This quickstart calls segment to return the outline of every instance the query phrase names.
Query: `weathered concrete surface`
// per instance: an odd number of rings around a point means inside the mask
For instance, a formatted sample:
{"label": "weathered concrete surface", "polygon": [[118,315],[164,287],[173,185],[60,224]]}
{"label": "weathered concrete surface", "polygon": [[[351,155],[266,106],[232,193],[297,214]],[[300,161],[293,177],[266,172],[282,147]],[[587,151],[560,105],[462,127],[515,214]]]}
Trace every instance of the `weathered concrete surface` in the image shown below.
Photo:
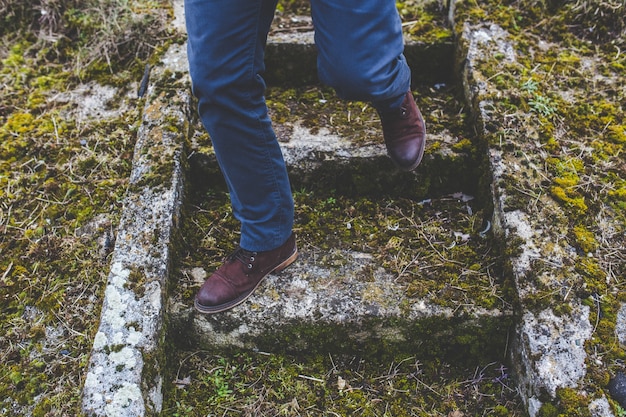
{"label": "weathered concrete surface", "polygon": [[156,81],[149,87],[142,125],[138,133],[129,190],[124,202],[124,212],[119,227],[107,283],[99,328],[95,338],[83,392],[83,411],[90,416],[143,416],[158,415],[161,411],[163,398],[161,373],[165,360],[163,348],[166,283],[171,261],[170,240],[177,225],[182,198],[183,174],[182,164],[184,139],[188,131],[189,94],[187,85],[182,86],[163,74],[175,74],[181,58],[180,46],[174,46],[165,57],[164,65],[153,70],[152,79]]}
{"label": "weathered concrete surface", "polygon": [[[594,336],[595,328],[590,319],[591,307],[580,298],[570,293],[574,284],[585,280],[575,266],[580,258],[594,256],[577,251],[569,242],[566,236],[571,225],[562,207],[546,193],[540,193],[546,154],[533,140],[534,132],[518,127],[507,129],[507,123],[513,116],[502,111],[498,104],[510,98],[512,91],[496,87],[492,78],[484,73],[485,67],[492,73],[510,73],[517,63],[516,44],[506,31],[494,24],[471,26],[466,24],[462,33],[460,59],[467,57],[462,67],[464,87],[485,138],[489,142],[489,157],[493,177],[494,225],[510,251],[510,269],[515,281],[522,316],[517,328],[512,354],[512,362],[518,376],[518,388],[526,403],[531,417],[536,417],[543,403],[555,401],[559,389],[568,388],[576,390],[580,396],[591,398],[589,409],[592,415],[607,417],[613,415],[603,391],[591,392],[583,380],[591,367],[606,368],[600,356],[590,358],[584,347]],[[624,307],[616,322],[620,343],[624,343]],[[530,189],[533,196],[532,203],[521,205],[518,201],[527,201]],[[546,293],[556,295],[554,301],[547,301]],[[608,217],[602,220],[610,224],[612,220]]]}
{"label": "weathered concrete surface", "polygon": [[[550,310],[524,312],[522,321],[518,325],[513,364],[518,373],[520,391],[525,398],[531,417],[536,415],[542,403],[539,398],[546,394],[554,398],[557,387],[575,387],[585,372],[585,358],[584,343],[590,336],[589,310],[577,304],[578,320],[572,320],[568,317],[559,318]],[[491,147],[489,151],[493,176],[494,226],[505,242],[518,238],[521,242],[520,254],[511,258],[511,265],[523,311],[525,295],[533,292],[532,280],[528,278],[533,261],[540,259],[545,254],[553,258],[558,255],[557,262],[562,265],[563,252],[551,255],[547,247],[552,240],[549,234],[546,236],[536,218],[520,210],[507,210],[507,192],[503,186],[507,175],[516,176],[520,165],[518,158],[514,154]],[[503,62],[514,63],[516,59],[515,48],[507,33],[496,24],[479,27],[464,26],[462,47],[466,48],[467,61],[463,70],[465,92],[486,134],[487,126],[494,126],[497,130],[499,123],[498,114],[492,111],[493,101],[501,99],[503,92],[497,90],[481,72],[480,64],[485,62],[494,63],[496,54],[504,57]]]}
{"label": "weathered concrete surface", "polygon": [[[166,359],[163,352],[164,318],[166,311],[165,293],[171,260],[171,239],[176,230],[183,196],[183,145],[188,132],[190,94],[186,76],[187,64],[184,45],[173,45],[165,55],[160,66],[152,70],[142,125],[139,131],[124,214],[121,220],[107,284],[99,328],[95,338],[83,393],[83,410],[89,416],[146,416],[160,414],[162,407],[163,371]],[[400,287],[389,285],[393,278],[379,269],[372,276],[373,282],[364,281],[358,276],[364,267],[371,267],[367,254],[345,254],[354,259],[359,268],[348,272],[318,267],[314,259],[304,260],[286,275],[271,277],[257,300],[266,307],[261,311],[252,307],[247,316],[234,318],[227,325],[224,314],[218,321],[195,317],[192,325],[207,342],[216,347],[250,342],[270,333],[279,316],[293,323],[308,322],[313,314],[323,323],[349,328],[354,340],[361,342],[371,337],[404,343],[414,338],[412,321],[435,316],[450,319],[450,326],[439,328],[452,350],[458,346],[448,340],[453,329],[469,331],[485,322],[478,317],[485,316],[505,334],[510,320],[510,311],[463,308],[463,318],[450,308],[439,308],[426,302],[408,303]],[[355,159],[384,159],[389,166],[383,145],[357,146],[323,131],[313,134],[296,126],[290,139],[283,147],[288,164],[309,173],[320,165],[320,155],[325,152],[323,159],[346,162]],[[315,57],[311,32],[291,36],[281,41],[280,37],[270,40],[268,59],[271,68],[273,52],[305,66],[309,74]],[[437,140],[445,145],[426,158],[432,161],[435,153],[441,160],[458,139],[444,133]],[[173,305],[173,318],[190,317],[190,307]],[[183,30],[181,2],[175,2],[176,28]],[[447,60],[434,60],[441,65],[451,62],[451,44],[441,49]],[[401,313],[404,317],[402,326],[390,327],[385,320],[397,318]],[[286,291],[291,296],[287,303],[277,302],[275,294]],[[278,81],[295,78],[290,64],[281,68],[288,71]],[[415,57],[423,52],[423,45],[411,45],[408,49]],[[337,341],[330,338],[326,341],[335,347]],[[327,282],[334,282],[337,286],[329,287]]]}

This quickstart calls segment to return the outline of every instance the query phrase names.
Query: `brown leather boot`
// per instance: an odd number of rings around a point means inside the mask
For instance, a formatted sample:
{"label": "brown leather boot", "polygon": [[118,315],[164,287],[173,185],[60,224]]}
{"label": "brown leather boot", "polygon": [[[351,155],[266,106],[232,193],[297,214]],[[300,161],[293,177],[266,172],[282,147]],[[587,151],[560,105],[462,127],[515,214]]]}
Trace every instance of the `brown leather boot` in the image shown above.
{"label": "brown leather boot", "polygon": [[425,134],[426,132],[424,120],[414,100],[411,92],[408,91],[399,109],[388,112],[379,112],[382,124],[383,134],[389,156],[399,168],[408,171],[414,170],[422,160],[425,146]]}
{"label": "brown leather boot", "polygon": [[195,307],[200,313],[209,314],[221,312],[232,308],[246,300],[254,291],[268,274],[281,271],[294,262],[297,257],[297,248],[294,234],[292,234],[286,242],[280,247],[271,251],[257,252],[248,251],[239,247],[229,256],[225,259],[224,264],[209,277],[200,288],[195,300]]}

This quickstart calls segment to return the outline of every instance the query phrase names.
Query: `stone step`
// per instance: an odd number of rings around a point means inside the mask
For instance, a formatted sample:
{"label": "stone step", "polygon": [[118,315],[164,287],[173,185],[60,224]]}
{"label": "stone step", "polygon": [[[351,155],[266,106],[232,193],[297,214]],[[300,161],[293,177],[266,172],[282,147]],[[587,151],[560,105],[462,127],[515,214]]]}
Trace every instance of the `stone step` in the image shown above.
{"label": "stone step", "polygon": [[[265,56],[266,70],[264,77],[269,86],[284,85],[296,86],[318,83],[317,68],[317,52],[314,42],[314,32],[310,30],[303,30],[293,29],[270,34]],[[442,37],[435,42],[426,42],[407,35],[405,39],[405,49],[404,53],[408,63],[412,70],[412,81],[417,84],[424,83],[431,84],[444,83],[454,79],[455,44],[453,40],[452,31],[444,26],[439,29],[447,31],[447,35]],[[306,22],[311,18],[304,16],[297,16],[298,20]]]}
{"label": "stone step", "polygon": [[230,311],[215,315],[202,316],[193,310],[193,297],[198,287],[233,246],[233,240],[224,251],[223,246],[236,237],[236,226],[229,215],[227,194],[211,190],[195,197],[184,221],[181,265],[173,274],[175,292],[170,293],[171,328],[179,337],[197,348],[222,350],[236,347],[289,353],[358,352],[365,354],[364,346],[369,346],[372,354],[377,349],[390,349],[428,356],[435,351],[448,361],[484,359],[488,352],[501,360],[512,323],[512,305],[507,299],[507,286],[499,274],[494,242],[485,231],[481,211],[472,212],[471,196],[460,193],[422,201],[394,198],[377,200],[349,198],[331,193],[322,195],[303,190],[296,193],[296,232],[300,249],[299,260],[280,274],[270,275],[247,302]]}
{"label": "stone step", "polygon": [[[374,111],[361,103],[342,103],[328,90],[314,85],[269,89],[267,97],[294,184],[298,205],[300,253],[300,260],[281,275],[271,276],[244,306],[218,316],[206,317],[195,314],[189,303],[202,277],[212,271],[236,237],[231,234],[237,228],[228,215],[228,200],[204,132],[188,115],[189,86],[185,84],[186,65],[185,46],[173,45],[164,57],[162,67],[154,68],[148,92],[144,123],[138,140],[130,190],[113,258],[102,315],[83,394],[84,410],[91,415],[152,415],[161,411],[166,357],[164,335],[174,342],[183,340],[212,349],[242,346],[287,351],[356,351],[368,345],[372,355],[393,347],[425,356],[434,352],[451,360],[470,362],[479,356],[502,357],[512,319],[511,305],[505,299],[490,240],[480,236],[485,215],[480,199],[468,201],[479,190],[476,154],[472,152],[471,135],[462,132],[463,119],[454,120],[458,107],[443,120],[436,110],[454,98],[447,86],[450,72],[437,67],[434,78],[413,78],[439,84],[417,94],[431,133],[426,158],[417,174],[398,172],[386,156]],[[289,77],[313,81],[312,65],[305,66],[309,73],[294,75],[292,64],[273,61],[272,54],[288,47],[302,55],[291,55],[292,63],[315,59],[310,43],[281,44],[277,36],[268,43],[268,81],[285,83],[272,68],[292,68]],[[188,194],[182,199],[182,146],[186,137],[191,139]],[[450,43],[440,50],[447,58],[430,62],[451,63]],[[332,232],[314,227],[322,223],[339,226]],[[422,54],[417,46],[406,49],[408,57]],[[443,263],[448,270],[444,278],[435,272]],[[416,233],[411,239],[403,235],[406,228]],[[471,264],[460,258],[469,253],[474,260]],[[328,211],[333,215],[320,220],[318,214]],[[356,211],[356,207],[371,214],[366,218]],[[159,199],[160,194],[168,196],[165,207]],[[170,237],[180,235],[182,240],[176,245]],[[488,288],[489,296],[473,297]],[[227,223],[212,225],[219,218]],[[418,252],[425,258],[416,263]],[[429,107],[428,100],[440,100]]]}
{"label": "stone step", "polygon": [[[419,0],[408,2],[398,2],[402,9],[407,8],[406,12],[418,15],[415,20],[407,20],[403,26],[405,48],[404,54],[412,71],[412,79],[415,84],[429,84],[446,83],[455,78],[454,64],[455,60],[455,43],[453,29],[454,1]],[[266,70],[264,77],[269,85],[292,86],[313,84],[318,82],[316,61],[317,53],[314,40],[313,24],[308,1],[298,5],[291,1],[292,5],[286,5],[285,10],[276,14],[269,34],[265,57]]]}
{"label": "stone step", "polygon": [[[274,87],[268,90],[267,99],[274,125],[290,175],[293,189],[332,190],[339,195],[379,197],[385,195],[396,195],[417,200],[462,191],[472,194],[489,192],[479,189],[478,183],[483,181],[486,161],[477,150],[473,132],[467,131],[462,101],[457,95],[460,90],[453,85],[434,87],[425,85],[413,92],[423,113],[428,135],[425,154],[422,163],[414,172],[408,173],[398,170],[386,154],[379,118],[375,110],[365,103],[341,101],[329,88],[313,85],[295,89]],[[201,178],[204,183],[223,184],[221,173],[218,169],[209,139],[201,125],[195,124],[190,159],[192,181]],[[481,194],[482,199],[490,197]]]}

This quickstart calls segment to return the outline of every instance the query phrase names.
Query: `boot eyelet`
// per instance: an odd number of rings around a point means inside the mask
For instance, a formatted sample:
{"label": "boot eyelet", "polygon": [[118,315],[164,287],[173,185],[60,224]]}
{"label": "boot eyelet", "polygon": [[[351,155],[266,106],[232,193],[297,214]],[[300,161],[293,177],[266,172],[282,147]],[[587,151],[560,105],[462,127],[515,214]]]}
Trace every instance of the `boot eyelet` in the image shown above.
{"label": "boot eyelet", "polygon": [[248,263],[248,269],[252,269],[253,267],[254,266],[250,263],[249,265]]}
{"label": "boot eyelet", "polygon": [[250,258],[250,262],[254,262],[255,258],[256,257],[252,256]]}

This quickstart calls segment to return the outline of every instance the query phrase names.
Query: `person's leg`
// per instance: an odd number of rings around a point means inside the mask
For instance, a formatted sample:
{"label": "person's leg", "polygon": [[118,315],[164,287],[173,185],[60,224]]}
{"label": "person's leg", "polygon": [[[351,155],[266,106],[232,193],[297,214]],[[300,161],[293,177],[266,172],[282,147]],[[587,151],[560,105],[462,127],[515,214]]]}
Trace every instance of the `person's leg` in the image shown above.
{"label": "person's leg", "polygon": [[378,109],[383,110],[399,106],[403,97],[410,88],[410,70],[403,55],[404,47],[400,20],[394,0],[311,0],[313,22],[315,27],[315,41],[318,48],[318,67],[320,80],[335,89],[341,98],[371,102]]}
{"label": "person's leg", "polygon": [[315,39],[318,49],[318,72],[321,81],[335,89],[340,97],[351,100],[370,101],[378,111],[381,117],[384,138],[390,158],[403,170],[414,170],[422,159],[425,145],[425,127],[423,119],[410,92],[410,70],[403,54],[404,46],[400,19],[394,0],[311,0],[313,22],[315,27]]}
{"label": "person's leg", "polygon": [[202,285],[195,298],[195,309],[206,314],[215,313],[230,309],[246,300],[268,274],[284,269],[297,258],[296,240],[292,232],[294,211],[291,190],[282,153],[271,125],[264,97],[265,84],[261,75],[264,69],[264,50],[268,31],[273,17],[276,0],[184,0],[188,35],[188,53],[193,91],[198,99],[200,116],[211,137],[217,158],[229,188],[234,215],[241,221],[240,245]]}
{"label": "person's leg", "polygon": [[240,247],[253,251],[266,251],[275,249],[285,243],[291,234],[293,223],[293,203],[290,186],[282,154],[268,115],[264,97],[265,84],[261,75],[264,70],[264,51],[267,35],[275,10],[276,0],[185,0],[185,10],[188,35],[188,53],[193,91],[199,102],[199,114],[212,140],[217,158],[229,188],[234,215],[241,223]]}

